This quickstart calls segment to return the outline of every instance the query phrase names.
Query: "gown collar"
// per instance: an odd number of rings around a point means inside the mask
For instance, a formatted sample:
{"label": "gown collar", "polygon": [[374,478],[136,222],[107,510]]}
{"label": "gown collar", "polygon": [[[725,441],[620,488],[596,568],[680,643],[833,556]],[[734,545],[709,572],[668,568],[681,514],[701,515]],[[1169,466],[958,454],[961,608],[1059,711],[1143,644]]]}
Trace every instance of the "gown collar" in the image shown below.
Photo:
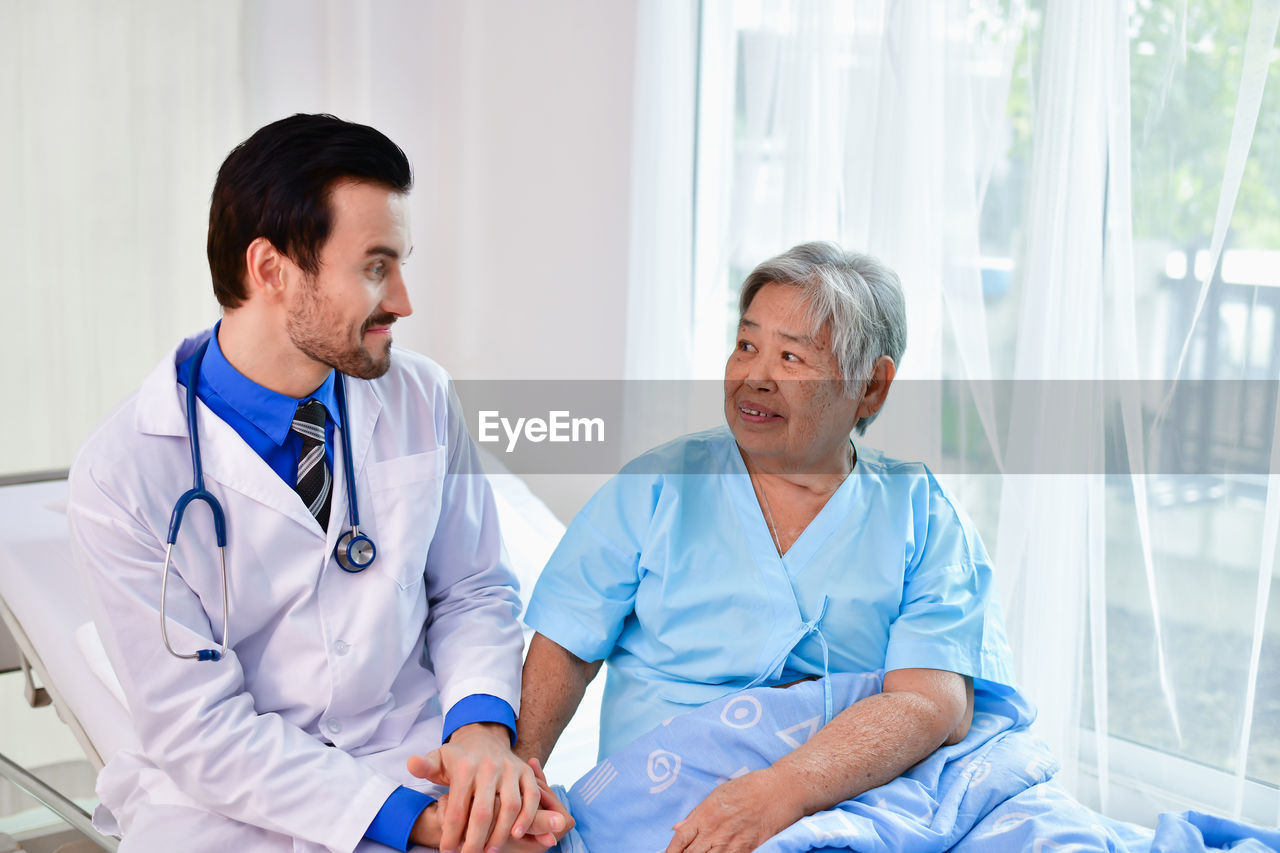
{"label": "gown collar", "polygon": [[851,472],[832,494],[826,503],[783,556],[779,557],[763,508],[756,496],[742,451],[730,433],[728,451],[728,472],[736,476],[730,487],[735,508],[749,545],[762,571],[781,564],[789,576],[795,576],[810,564],[821,547],[840,526],[851,523],[861,525],[864,521],[863,514],[851,511],[860,493],[858,472],[859,454],[854,444],[855,464]]}

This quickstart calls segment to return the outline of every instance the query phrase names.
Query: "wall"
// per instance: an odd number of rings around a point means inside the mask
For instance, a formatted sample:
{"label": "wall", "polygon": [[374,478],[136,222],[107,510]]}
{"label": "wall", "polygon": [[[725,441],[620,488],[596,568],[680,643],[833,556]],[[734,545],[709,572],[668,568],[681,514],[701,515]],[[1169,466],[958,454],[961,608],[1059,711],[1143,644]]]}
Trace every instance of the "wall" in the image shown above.
{"label": "wall", "polygon": [[553,1],[536,3],[436,3],[431,38],[431,101],[435,120],[428,163],[418,163],[419,193],[430,196],[426,222],[416,228],[429,264],[413,270],[425,323],[414,342],[438,357],[458,378],[621,378],[626,297],[629,169],[635,16],[634,2]]}
{"label": "wall", "polygon": [[[414,227],[417,249],[409,274],[416,287],[416,312],[397,339],[436,358],[458,379],[621,379],[624,372],[631,127],[636,8],[634,0],[552,0],[536,3],[433,3],[427,50],[431,58],[427,102],[433,121],[426,157],[417,160],[418,198],[427,205]],[[563,519],[568,521],[604,477],[566,474],[526,476],[531,488]]]}
{"label": "wall", "polygon": [[272,0],[246,9],[245,68],[251,128],[291,112],[325,109],[378,126],[405,148],[414,165],[416,182],[412,208],[415,249],[408,271],[416,313],[397,327],[397,342],[431,354],[459,379],[616,378],[622,377],[636,0],[541,0],[537,4],[489,0],[328,4],[325,16],[307,14],[315,5],[301,0]]}
{"label": "wall", "polygon": [[[0,95],[15,132],[0,137],[0,149],[18,168],[0,174],[0,195],[13,200],[0,241],[14,260],[0,283],[12,309],[0,327],[0,357],[28,367],[5,374],[33,416],[0,426],[0,474],[67,466],[94,424],[136,386],[179,337],[216,320],[203,253],[207,200],[218,164],[229,149],[259,126],[294,112],[325,111],[381,128],[407,150],[418,177],[412,204],[415,251],[408,270],[416,311],[397,328],[398,343],[430,354],[461,379],[621,378],[623,372],[636,0],[541,0],[537,3],[436,0],[262,0],[204,7],[200,15],[175,16],[158,0],[141,0],[131,15],[85,6],[83,20],[57,6],[0,7],[0,67],[12,70],[19,85]],[[545,477],[533,484],[563,517],[573,513],[597,480]],[[37,47],[51,31],[84,62],[50,61],[67,52]]]}

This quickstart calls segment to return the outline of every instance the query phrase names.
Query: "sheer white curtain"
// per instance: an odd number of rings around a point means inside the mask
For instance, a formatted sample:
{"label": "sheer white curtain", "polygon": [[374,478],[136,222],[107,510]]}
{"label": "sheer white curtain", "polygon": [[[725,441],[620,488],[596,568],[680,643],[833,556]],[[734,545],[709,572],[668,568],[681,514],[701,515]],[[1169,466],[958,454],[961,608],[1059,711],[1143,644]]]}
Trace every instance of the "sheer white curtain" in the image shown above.
{"label": "sheer white curtain", "polygon": [[[633,381],[625,384],[623,431],[624,456],[637,454],[693,427],[697,417],[690,409],[698,397],[691,385],[677,381],[689,378],[696,346],[695,299],[693,276],[694,216],[698,62],[698,7],[683,0],[654,0],[638,3],[630,187],[630,228],[625,333],[625,378]],[[654,411],[663,411],[662,418],[651,417]]]}
{"label": "sheer white curtain", "polygon": [[683,0],[654,0],[638,4],[631,183],[631,245],[644,250],[630,252],[627,318],[626,377],[636,379],[684,379],[693,356],[692,269],[695,123],[697,70],[697,7]]}
{"label": "sheer white curtain", "polygon": [[[726,351],[725,325],[738,281],[754,264],[803,240],[828,239],[878,255],[898,271],[908,291],[910,345],[899,375],[905,379],[938,379],[944,374],[944,324],[953,323],[963,376],[986,379],[992,376],[981,297],[978,234],[979,202],[1001,134],[1002,92],[1007,87],[1014,30],[1003,24],[973,32],[968,3],[813,2],[704,0],[699,126],[696,273],[697,359],[691,372],[714,377]],[[878,433],[889,438],[907,428],[912,446],[939,446],[938,424],[906,423],[889,410]],[[993,428],[989,400],[978,404],[985,428]]]}
{"label": "sheer white curtain", "polygon": [[[1064,435],[1080,436],[1083,467],[1065,476],[1007,476],[1003,483],[995,556],[1019,678],[1040,709],[1036,726],[1064,765],[1061,777],[1070,789],[1076,787],[1085,603],[1089,588],[1103,589],[1105,522],[1103,483],[1102,470],[1104,429],[1101,397],[1066,413],[1071,420],[1047,432],[1043,415],[1052,408],[1062,380],[1083,381],[1101,392],[1103,300],[1103,230],[1108,147],[1109,86],[1108,65],[1116,31],[1125,29],[1125,7],[1108,1],[1051,4],[1045,19],[1031,169],[1019,328],[1030,332],[1017,336],[1007,462],[1011,471],[1032,471],[1061,451],[1056,445]],[[1105,679],[1105,665],[1094,674]]]}
{"label": "sheer white curtain", "polygon": [[[1280,251],[1280,238],[1265,226],[1276,190],[1259,190],[1258,175],[1277,175],[1275,65],[1278,0],[1216,6],[1195,0],[893,3],[703,0],[693,270],[694,352],[690,375],[717,376],[728,341],[733,290],[753,264],[802,240],[831,239],[878,255],[900,272],[907,293],[910,339],[900,378],[967,380],[977,437],[943,433],[945,402],[913,389],[911,411],[889,405],[867,441],[948,467],[943,477],[976,519],[995,558],[1019,676],[1041,709],[1037,728],[1063,761],[1062,779],[1090,803],[1139,820],[1186,803],[1270,821],[1280,800],[1250,779],[1280,780],[1273,710],[1278,683],[1267,659],[1278,632],[1272,596],[1280,511],[1275,476],[1195,485],[1159,473],[1160,425],[1150,401],[1120,382],[1178,377],[1230,378],[1204,372],[1211,347],[1262,353],[1280,336],[1261,288],[1232,309],[1255,325],[1245,340],[1208,337],[1235,314],[1218,314],[1219,264],[1239,229],[1242,248]],[[1163,253],[1188,241],[1206,247],[1188,303]],[[975,440],[1000,475],[959,477]],[[1170,210],[1206,204],[1213,215],[1178,230],[1168,223]],[[992,400],[992,379],[1016,379],[1005,417]],[[1036,475],[1058,459],[1069,459],[1066,475]],[[1241,227],[1240,206],[1261,226]],[[1047,433],[1044,412],[1060,412]],[[1064,393],[1080,406],[1062,412]],[[1280,379],[1275,357],[1265,378]]]}

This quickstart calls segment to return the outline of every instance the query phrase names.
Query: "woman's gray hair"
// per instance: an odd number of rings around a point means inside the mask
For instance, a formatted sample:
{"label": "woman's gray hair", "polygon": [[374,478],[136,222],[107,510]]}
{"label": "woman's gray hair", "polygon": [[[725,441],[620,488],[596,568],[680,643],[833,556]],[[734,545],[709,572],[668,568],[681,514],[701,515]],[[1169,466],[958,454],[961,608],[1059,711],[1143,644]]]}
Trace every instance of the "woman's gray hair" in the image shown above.
{"label": "woman's gray hair", "polygon": [[[846,395],[857,396],[871,377],[876,359],[886,355],[899,365],[906,345],[907,329],[904,297],[897,274],[873,256],[844,250],[834,243],[817,241],[801,244],[758,265],[744,280],[739,302],[740,317],[745,314],[758,291],[769,283],[799,288],[804,296],[811,333],[816,333],[825,323],[830,330],[831,346],[844,379]],[[860,435],[875,418],[875,414],[857,421],[856,430]]]}

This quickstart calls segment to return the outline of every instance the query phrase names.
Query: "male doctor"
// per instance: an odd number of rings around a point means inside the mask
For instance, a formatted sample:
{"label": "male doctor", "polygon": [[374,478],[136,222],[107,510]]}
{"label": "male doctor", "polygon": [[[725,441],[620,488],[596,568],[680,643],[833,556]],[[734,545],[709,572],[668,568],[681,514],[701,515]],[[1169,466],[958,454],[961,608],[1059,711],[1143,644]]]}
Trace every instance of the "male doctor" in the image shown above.
{"label": "male doctor", "polygon": [[[444,371],[427,358],[391,347],[391,324],[412,311],[401,269],[412,248],[406,213],[412,173],[404,153],[380,132],[324,115],[297,115],[262,128],[226,157],[212,195],[207,247],[214,289],[224,313],[219,325],[183,342],[91,436],[71,470],[68,516],[103,643],[126,694],[138,744],[113,756],[97,780],[107,828],[123,831],[122,851],[353,851],[422,845],[467,853],[544,850],[568,829],[569,817],[510,750],[519,695],[522,642],[513,577],[504,564],[493,499]],[[171,510],[193,478],[186,386],[195,377],[195,419],[206,488],[226,512],[226,622],[221,565],[211,513],[200,500],[189,505],[165,572]],[[334,559],[340,536],[349,530],[354,499],[361,532],[377,545],[373,564],[353,574]],[[225,646],[219,660],[179,658]],[[347,462],[354,471],[355,496],[347,493]]]}

